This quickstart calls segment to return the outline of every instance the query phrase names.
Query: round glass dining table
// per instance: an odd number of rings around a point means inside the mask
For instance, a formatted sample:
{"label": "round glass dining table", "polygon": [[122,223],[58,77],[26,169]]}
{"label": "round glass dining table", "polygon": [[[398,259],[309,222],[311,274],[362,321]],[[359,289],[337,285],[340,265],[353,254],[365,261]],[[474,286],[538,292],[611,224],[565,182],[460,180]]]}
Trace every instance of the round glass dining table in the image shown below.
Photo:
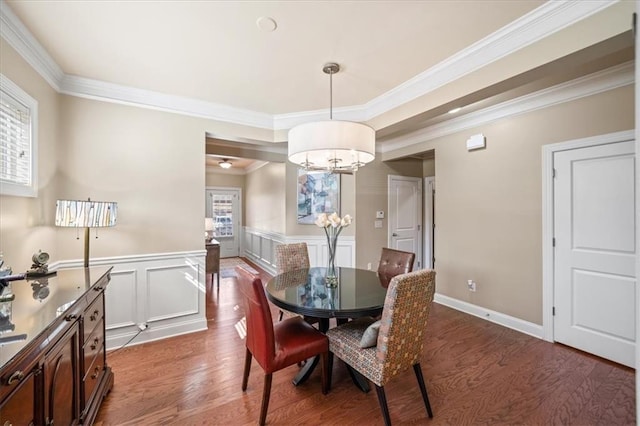
{"label": "round glass dining table", "polygon": [[[329,329],[329,318],[336,318],[338,324],[345,322],[349,319],[367,316],[376,316],[381,314],[386,296],[388,280],[381,279],[375,271],[344,267],[336,267],[337,279],[337,285],[333,287],[328,286],[325,279],[328,269],[320,266],[281,273],[269,280],[266,286],[266,293],[268,300],[281,309],[300,314],[308,318],[318,319],[319,330],[324,333]],[[294,385],[298,385],[306,380],[314,369],[318,362],[318,357],[314,357],[306,363],[293,380]],[[358,373],[347,366],[354,383],[364,392],[369,392],[368,382]]]}
{"label": "round glass dining table", "polygon": [[325,280],[327,268],[321,267],[314,267],[281,273],[268,281],[266,287],[267,298],[275,305],[285,310],[326,321],[320,321],[327,327],[320,331],[327,331],[329,318],[346,319],[379,315],[382,311],[387,290],[375,271],[344,267],[336,267],[337,281],[337,287],[328,287]]}

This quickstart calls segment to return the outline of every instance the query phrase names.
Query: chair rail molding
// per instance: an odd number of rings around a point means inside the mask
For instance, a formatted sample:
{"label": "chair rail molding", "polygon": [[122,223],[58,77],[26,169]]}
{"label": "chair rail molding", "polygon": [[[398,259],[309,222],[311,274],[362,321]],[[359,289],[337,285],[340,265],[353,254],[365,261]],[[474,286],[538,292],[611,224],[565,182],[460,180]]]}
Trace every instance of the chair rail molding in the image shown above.
{"label": "chair rail molding", "polygon": [[[324,266],[327,264],[328,252],[328,247],[326,237],[321,235],[305,235],[287,236],[283,234],[259,230],[247,227],[243,228],[243,244],[242,248],[245,257],[252,261],[270,273],[276,275],[275,245],[284,244],[306,242],[308,249],[310,263],[311,267]],[[341,236],[338,240],[338,245],[336,255],[336,266],[354,267],[355,263],[356,243],[354,236]]]}

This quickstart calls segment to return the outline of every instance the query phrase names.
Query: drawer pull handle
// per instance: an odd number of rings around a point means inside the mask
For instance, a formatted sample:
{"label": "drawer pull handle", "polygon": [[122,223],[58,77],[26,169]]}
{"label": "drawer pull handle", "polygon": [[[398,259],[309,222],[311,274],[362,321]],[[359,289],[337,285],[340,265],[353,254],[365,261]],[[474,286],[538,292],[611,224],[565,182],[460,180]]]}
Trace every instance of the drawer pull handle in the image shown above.
{"label": "drawer pull handle", "polygon": [[94,350],[96,349],[100,340],[96,337],[94,340],[92,346],[91,344],[91,349]]}
{"label": "drawer pull handle", "polygon": [[24,378],[24,374],[22,371],[18,370],[19,371],[16,371],[11,375],[7,381],[7,384],[10,385],[23,379]]}
{"label": "drawer pull handle", "polygon": [[104,288],[100,286],[98,286],[94,288],[94,291],[102,291]]}
{"label": "drawer pull handle", "polygon": [[95,322],[101,312],[99,310],[95,310],[90,316],[90,320]]}
{"label": "drawer pull handle", "polygon": [[65,318],[66,321],[71,321],[76,319],[79,317],[75,314],[69,314],[71,315],[67,315]]}
{"label": "drawer pull handle", "polygon": [[98,376],[101,368],[100,366],[96,366],[94,370],[94,374],[91,375],[92,380],[93,379],[96,379]]}

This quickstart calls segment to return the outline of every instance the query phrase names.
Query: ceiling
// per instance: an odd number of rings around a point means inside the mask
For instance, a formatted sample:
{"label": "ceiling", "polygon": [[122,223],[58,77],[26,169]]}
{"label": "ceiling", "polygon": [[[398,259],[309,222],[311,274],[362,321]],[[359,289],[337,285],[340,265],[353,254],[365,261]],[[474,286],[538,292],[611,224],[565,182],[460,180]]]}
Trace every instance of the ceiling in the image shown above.
{"label": "ceiling", "polygon": [[[48,81],[63,93],[138,104],[269,130],[273,135],[257,142],[284,142],[288,127],[314,119],[328,119],[329,77],[321,71],[325,62],[338,62],[342,70],[333,77],[333,118],[367,122],[376,129],[378,139],[410,131],[430,120],[442,120],[452,102],[430,105],[426,114],[396,113],[410,103],[459,80],[472,73],[547,36],[541,29],[559,31],[571,23],[558,20],[563,14],[580,20],[602,10],[604,2],[547,2],[538,0],[416,1],[30,1],[0,0],[3,10],[3,38],[10,31],[19,35],[8,37],[29,47],[49,76]],[[522,93],[522,87],[530,91],[563,79],[533,77],[466,90],[457,100],[481,107]],[[461,75],[450,76],[449,67],[456,66]],[[225,139],[233,135],[214,135]]]}

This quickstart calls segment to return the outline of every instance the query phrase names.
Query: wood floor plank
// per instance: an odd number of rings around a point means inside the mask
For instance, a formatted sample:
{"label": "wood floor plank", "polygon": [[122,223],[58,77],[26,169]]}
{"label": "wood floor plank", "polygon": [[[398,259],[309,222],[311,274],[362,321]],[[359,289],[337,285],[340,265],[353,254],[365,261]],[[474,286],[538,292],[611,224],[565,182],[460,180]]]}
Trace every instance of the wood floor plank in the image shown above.
{"label": "wood floor plank", "polygon": [[[429,320],[421,364],[435,418],[428,419],[413,370],[405,372],[385,386],[392,423],[405,425],[608,425],[633,425],[635,421],[635,374],[633,370],[562,345],[549,343],[434,303]],[[247,391],[242,393],[241,385],[244,356],[244,343],[234,326],[244,316],[235,278],[222,278],[219,293],[212,286],[208,276],[206,303],[208,330],[126,348],[108,353],[108,360],[115,374],[115,385],[98,413],[95,425],[254,425],[259,416],[263,384],[263,370],[253,361]],[[297,365],[274,373],[267,425],[384,425],[374,389],[366,395],[355,388],[342,362],[335,359],[331,393],[322,396],[319,369],[301,387],[292,386],[291,380],[298,370]],[[252,265],[265,281],[270,277],[267,273]],[[272,306],[274,321],[278,311]]]}

